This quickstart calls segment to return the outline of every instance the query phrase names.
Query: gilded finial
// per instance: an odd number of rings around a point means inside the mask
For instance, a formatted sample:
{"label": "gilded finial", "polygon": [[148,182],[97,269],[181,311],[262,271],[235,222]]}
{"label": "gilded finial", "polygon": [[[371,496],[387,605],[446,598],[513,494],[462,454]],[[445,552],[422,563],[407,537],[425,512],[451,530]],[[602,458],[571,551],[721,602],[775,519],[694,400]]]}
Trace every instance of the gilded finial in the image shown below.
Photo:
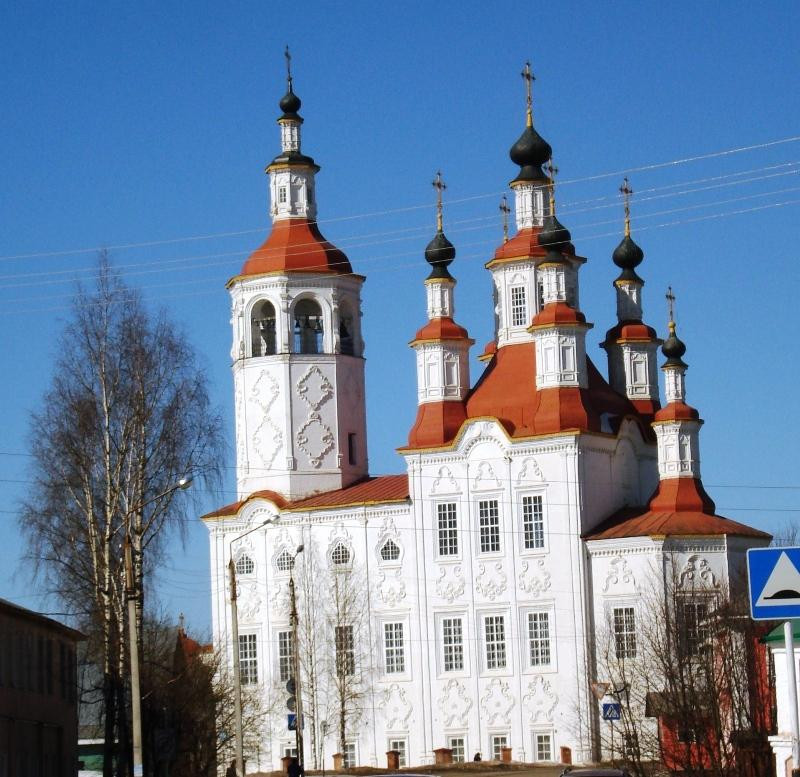
{"label": "gilded finial", "polygon": [[525,66],[521,74],[522,77],[525,82],[526,92],[526,123],[528,127],[533,127],[532,99],[533,83],[536,79],[531,69],[530,61],[526,61]]}
{"label": "gilded finial", "polygon": [[506,243],[509,239],[509,215],[512,211],[508,205],[506,195],[502,195],[501,202],[499,208],[502,214],[503,234],[503,242]]}
{"label": "gilded finial", "polygon": [[287,77],[288,91],[293,91],[293,84],[291,72],[291,56],[288,44],[287,43],[284,54],[286,61]]}
{"label": "gilded finial", "polygon": [[634,193],[629,184],[628,178],[625,177],[622,185],[619,190],[623,197],[624,201],[625,225],[625,237],[630,237],[630,199],[632,194]]}
{"label": "gilded finial", "polygon": [[671,336],[674,335],[676,326],[674,319],[674,304],[676,299],[673,293],[671,286],[668,286],[668,290],[666,295],[666,299],[668,304],[668,308],[669,320],[668,325]]}
{"label": "gilded finial", "polygon": [[548,183],[549,197],[550,215],[555,216],[555,197],[556,177],[559,171],[559,170],[553,163],[552,157],[546,164],[544,168],[545,171],[548,175],[549,179]]}
{"label": "gilded finial", "polygon": [[447,188],[442,178],[441,171],[437,171],[436,176],[432,184],[437,192],[437,232],[443,232],[443,212],[442,197],[443,191]]}

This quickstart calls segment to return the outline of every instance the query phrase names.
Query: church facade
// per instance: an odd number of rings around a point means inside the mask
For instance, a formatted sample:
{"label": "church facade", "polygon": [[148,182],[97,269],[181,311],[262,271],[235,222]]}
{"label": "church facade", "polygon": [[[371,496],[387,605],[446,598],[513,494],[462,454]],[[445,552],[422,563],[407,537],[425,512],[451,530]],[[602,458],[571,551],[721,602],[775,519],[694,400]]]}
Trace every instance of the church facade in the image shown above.
{"label": "church facade", "polygon": [[[268,722],[248,737],[248,770],[280,768],[280,758],[295,751],[295,733],[288,728],[286,682],[298,672],[306,768],[320,767],[339,751],[346,765],[385,766],[387,751],[399,751],[401,766],[431,763],[436,749],[449,748],[455,760],[509,757],[524,762],[593,761],[602,755],[598,698],[591,684],[601,680],[599,634],[608,632],[618,652],[634,653],[650,579],[671,573],[677,584],[722,591],[743,567],[746,548],[768,543],[769,535],[717,515],[700,479],[699,413],[685,402],[685,349],[672,320],[664,342],[643,319],[641,251],[630,235],[630,222],[612,260],[621,269],[615,287],[618,320],[605,337],[608,380],[585,353],[588,322],[580,304],[579,273],[584,262],[556,215],[551,148],[534,127],[529,97],[525,129],[509,154],[518,171],[512,183],[516,230],[488,259],[497,334],[478,357],[485,367],[476,381],[470,374],[471,338],[455,318],[454,247],[443,233],[440,183],[437,232],[425,251],[429,275],[419,277],[428,312],[412,341],[418,376],[418,413],[401,453],[407,468],[403,475],[369,476],[360,290],[364,279],[318,229],[314,180],[319,166],[301,150],[300,102],[290,82],[279,116],[281,151],[268,167],[272,232],[230,281],[238,501],[203,517],[210,534],[214,638],[233,655],[228,564],[233,561],[238,591],[239,656],[243,686],[261,699]],[[297,626],[293,630],[291,584],[296,590]],[[661,401],[658,368],[664,373],[665,395]]]}

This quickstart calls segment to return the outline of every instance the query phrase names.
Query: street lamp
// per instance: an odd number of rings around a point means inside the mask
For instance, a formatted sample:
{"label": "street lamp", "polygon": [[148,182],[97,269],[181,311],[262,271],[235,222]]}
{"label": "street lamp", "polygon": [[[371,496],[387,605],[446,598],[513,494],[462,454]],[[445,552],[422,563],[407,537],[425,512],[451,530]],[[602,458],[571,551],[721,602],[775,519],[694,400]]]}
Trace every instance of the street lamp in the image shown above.
{"label": "street lamp", "polygon": [[229,572],[231,615],[233,647],[234,683],[235,740],[235,748],[236,768],[238,777],[244,777],[243,738],[241,687],[239,644],[237,598],[235,568],[233,557],[233,544],[247,535],[270,524],[278,523],[278,518],[268,518],[259,524],[231,539],[230,546],[230,557],[228,567]]}
{"label": "street lamp", "polygon": [[290,620],[292,631],[293,663],[293,671],[295,687],[296,707],[295,728],[298,763],[302,773],[304,769],[303,732],[303,718],[302,697],[300,685],[300,669],[298,635],[298,616],[296,604],[296,595],[294,579],[294,564],[297,557],[304,549],[304,544],[299,544],[291,559],[289,587],[290,593]]}
{"label": "street lamp", "polygon": [[[142,539],[141,532],[137,531],[131,532],[129,521],[124,546],[124,554],[129,630],[129,644],[131,671],[132,736],[133,742],[133,777],[143,777],[143,760],[141,714],[141,704],[138,633],[136,616],[137,592],[133,561],[134,553],[137,559],[141,557],[142,547],[141,543]],[[140,511],[151,504],[178,490],[187,490],[192,484],[192,477],[183,477],[173,485],[157,495],[136,506],[129,513]]]}

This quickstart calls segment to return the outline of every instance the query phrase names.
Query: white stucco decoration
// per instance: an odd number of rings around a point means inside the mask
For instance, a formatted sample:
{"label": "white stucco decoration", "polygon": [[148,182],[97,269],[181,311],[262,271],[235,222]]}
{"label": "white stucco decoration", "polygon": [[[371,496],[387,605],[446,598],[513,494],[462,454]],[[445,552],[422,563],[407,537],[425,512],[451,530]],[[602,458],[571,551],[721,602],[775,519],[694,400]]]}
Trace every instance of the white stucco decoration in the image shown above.
{"label": "white stucco decoration", "polygon": [[551,576],[546,567],[545,559],[541,558],[534,561],[526,561],[522,562],[521,571],[518,578],[518,585],[520,590],[531,595],[536,598],[548,590],[551,585]]}
{"label": "white stucco decoration", "polygon": [[407,698],[406,689],[397,683],[392,683],[383,691],[383,707],[386,717],[386,726],[387,730],[396,731],[407,731],[410,719],[413,709],[412,705]]}
{"label": "white stucco decoration", "polygon": [[678,577],[678,584],[680,588],[718,588],[719,584],[710,565],[708,560],[697,554],[693,554],[688,557]]}
{"label": "white stucco decoration", "polygon": [[493,678],[487,686],[485,691],[480,700],[480,705],[482,713],[482,719],[489,727],[501,724],[510,725],[510,714],[516,703],[510,690],[509,683],[499,678]]}
{"label": "white stucco decoration", "polygon": [[441,712],[444,727],[449,728],[459,727],[464,728],[467,724],[468,715],[473,705],[471,695],[467,693],[464,684],[452,677],[444,685],[438,701],[438,705]]}
{"label": "white stucco decoration", "polygon": [[483,596],[493,601],[505,591],[507,587],[507,576],[503,568],[502,562],[498,562],[488,565],[482,563],[477,565],[479,572],[475,581],[475,590]]}
{"label": "white stucco decoration", "polygon": [[462,572],[461,565],[442,565],[439,570],[439,576],[436,582],[436,591],[438,595],[449,603],[452,603],[463,595],[465,588],[465,581]]}
{"label": "white stucco decoration", "polygon": [[523,697],[523,705],[528,710],[529,722],[533,724],[553,721],[554,712],[558,704],[558,697],[552,688],[551,683],[539,674],[528,683],[527,692]]}
{"label": "white stucco decoration", "polygon": [[603,592],[607,592],[611,589],[623,586],[636,588],[636,585],[633,573],[628,564],[627,560],[621,556],[617,556],[610,561],[603,588]]}

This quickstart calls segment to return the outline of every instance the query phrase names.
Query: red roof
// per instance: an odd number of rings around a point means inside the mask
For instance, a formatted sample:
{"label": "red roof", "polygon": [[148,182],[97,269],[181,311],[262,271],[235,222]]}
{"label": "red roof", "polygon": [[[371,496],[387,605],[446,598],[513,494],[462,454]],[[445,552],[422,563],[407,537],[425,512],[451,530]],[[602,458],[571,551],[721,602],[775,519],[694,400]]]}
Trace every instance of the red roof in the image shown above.
{"label": "red roof", "polygon": [[419,405],[415,422],[409,434],[408,448],[422,448],[439,447],[453,440],[467,417],[465,405],[460,401],[443,401],[441,402],[424,403]]}
{"label": "red roof", "polygon": [[655,421],[699,420],[699,414],[696,409],[683,402],[672,402],[660,410],[655,415]]}
{"label": "red roof", "polygon": [[512,238],[497,248],[492,261],[488,263],[488,266],[495,262],[499,262],[528,257],[545,257],[546,251],[539,245],[538,236],[541,228],[533,227],[521,230]]}
{"label": "red roof", "polygon": [[409,494],[407,474],[370,477],[344,488],[321,493],[300,500],[290,501],[273,491],[267,490],[256,491],[243,500],[229,504],[203,516],[202,519],[236,515],[245,504],[255,499],[265,499],[272,502],[281,510],[297,511],[354,505],[360,505],[402,501],[408,498]]}
{"label": "red roof", "polygon": [[466,329],[455,323],[453,319],[449,317],[437,317],[429,321],[425,326],[418,330],[411,344],[422,341],[429,341],[433,340],[446,341],[456,341],[465,340],[472,344]]}
{"label": "red roof", "polygon": [[247,276],[275,272],[306,272],[348,274],[352,273],[352,268],[345,254],[325,239],[320,232],[316,222],[301,218],[276,220],[266,241],[246,261],[241,271],[240,276]]}
{"label": "red roof", "polygon": [[576,310],[562,301],[557,301],[546,304],[533,318],[532,327],[548,326],[556,324],[585,324],[585,315],[581,312]]}
{"label": "red roof", "polygon": [[607,332],[606,337],[607,342],[615,342],[619,340],[650,341],[658,341],[658,336],[655,330],[640,321],[624,321],[619,323]]}
{"label": "red roof", "polygon": [[292,510],[322,509],[329,507],[335,507],[405,501],[409,497],[408,476],[403,474],[370,477],[357,483],[341,489],[322,493],[300,500],[291,503],[287,509]]}
{"label": "red roof", "polygon": [[485,345],[483,353],[477,357],[479,361],[487,361],[491,359],[497,351],[497,344],[494,340],[489,342]]}
{"label": "red roof", "polygon": [[700,480],[691,478],[669,478],[661,481],[647,508],[627,508],[618,512],[588,533],[584,538],[593,540],[648,536],[690,536],[695,535],[712,536],[731,535],[770,539],[769,534],[715,514],[715,504],[706,492]]}
{"label": "red roof", "polygon": [[588,389],[568,388],[537,390],[535,346],[532,342],[503,346],[498,349],[466,401],[467,418],[496,417],[512,437],[523,437],[574,429],[588,431],[601,431],[601,416],[606,415],[612,425],[628,415],[640,420],[644,434],[649,436],[650,431],[631,402],[614,391],[587,357]]}
{"label": "red roof", "polygon": [[770,534],[720,516],[691,511],[669,512],[648,511],[643,513],[635,509],[627,509],[616,514],[585,535],[583,539],[594,540],[652,536],[718,536],[727,535],[771,539]]}

